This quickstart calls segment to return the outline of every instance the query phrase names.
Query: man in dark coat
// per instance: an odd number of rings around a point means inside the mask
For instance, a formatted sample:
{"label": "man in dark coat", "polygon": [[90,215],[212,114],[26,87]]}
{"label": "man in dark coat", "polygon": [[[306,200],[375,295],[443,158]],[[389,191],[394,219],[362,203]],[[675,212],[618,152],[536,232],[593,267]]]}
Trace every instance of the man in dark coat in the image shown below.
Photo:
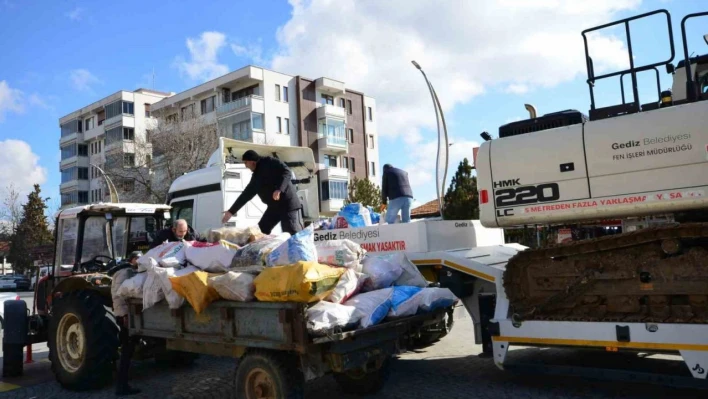
{"label": "man in dark coat", "polygon": [[388,208],[385,217],[386,223],[391,224],[395,223],[399,210],[401,214],[402,223],[410,223],[411,207],[413,203],[413,196],[407,173],[403,170],[396,168],[389,164],[385,164],[383,169],[382,184],[381,190],[382,196],[382,202],[381,211],[386,207],[387,202],[389,202]]}
{"label": "man in dark coat", "polygon": [[201,237],[196,233],[192,231],[189,231],[189,227],[187,221],[183,219],[180,219],[175,221],[171,228],[166,228],[158,232],[155,238],[151,243],[149,247],[151,249],[160,245],[166,242],[187,241],[199,241],[203,242],[207,240]]}
{"label": "man in dark coat", "polygon": [[301,213],[302,206],[292,183],[292,172],[283,162],[275,158],[266,156],[261,157],[254,150],[249,150],[244,153],[242,158],[247,168],[253,172],[249,183],[228,211],[224,212],[222,223],[226,223],[257,194],[267,208],[258,224],[261,231],[265,234],[270,234],[273,228],[279,223],[283,232],[287,232],[292,235],[304,229]]}

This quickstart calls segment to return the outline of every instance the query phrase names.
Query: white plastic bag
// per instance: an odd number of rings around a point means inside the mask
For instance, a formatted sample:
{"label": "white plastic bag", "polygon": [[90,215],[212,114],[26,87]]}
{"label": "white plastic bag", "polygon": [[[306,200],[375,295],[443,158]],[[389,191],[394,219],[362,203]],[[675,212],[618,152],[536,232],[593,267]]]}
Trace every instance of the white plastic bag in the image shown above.
{"label": "white plastic bag", "polygon": [[364,291],[371,291],[392,286],[396,280],[400,277],[403,272],[402,266],[390,262],[385,259],[375,256],[367,255],[363,261],[362,272],[368,276],[368,278],[364,287]]}
{"label": "white plastic bag", "polygon": [[332,329],[336,327],[343,327],[357,322],[358,318],[355,307],[323,301],[321,301],[306,310],[307,324],[307,328],[310,333],[324,332]]}
{"label": "white plastic bag", "polygon": [[204,271],[215,273],[220,272],[226,272],[230,266],[233,259],[237,251],[221,245],[215,245],[217,246],[201,247],[187,247],[185,250],[186,258],[191,264]]}
{"label": "white plastic bag", "polygon": [[399,286],[406,286],[427,287],[428,284],[420,271],[407,257],[404,252],[398,252],[396,253],[377,255],[376,256],[389,262],[400,266],[403,270],[400,276],[395,280],[394,285]]}
{"label": "white plastic bag", "polygon": [[270,267],[275,266],[282,266],[294,264],[300,261],[311,261],[315,262],[318,260],[317,251],[314,242],[314,226],[311,225],[297,233],[273,250],[266,258],[266,266]]}
{"label": "white plastic bag", "polygon": [[392,305],[387,316],[394,317],[402,317],[415,315],[417,313],[423,298],[422,292],[424,288],[412,286],[394,286],[394,293],[392,299]]}
{"label": "white plastic bag", "polygon": [[319,263],[356,269],[360,264],[362,258],[366,252],[359,244],[347,239],[342,240],[338,240],[320,241],[315,244]]}
{"label": "white plastic bag", "polygon": [[449,289],[445,288],[428,287],[423,289],[421,292],[421,301],[419,309],[424,312],[429,312],[441,308],[453,306],[458,300]]}
{"label": "white plastic bag", "polygon": [[245,302],[254,300],[255,285],[254,287],[254,275],[246,273],[228,272],[228,273],[208,279],[208,286],[213,287],[222,298],[228,300]]}
{"label": "white plastic bag", "polygon": [[140,272],[145,271],[150,264],[150,258],[154,258],[158,262],[165,258],[169,258],[173,257],[181,264],[185,263],[186,259],[185,258],[184,248],[191,245],[185,241],[179,242],[170,242],[164,243],[150,250],[138,259],[138,271]]}
{"label": "white plastic bag", "polygon": [[169,258],[164,258],[159,261],[159,265],[163,267],[171,267],[175,268],[180,266],[180,261],[175,257],[167,257]]}
{"label": "white plastic bag", "polygon": [[329,296],[324,300],[335,303],[342,303],[346,301],[351,297],[360,291],[367,277],[365,274],[355,272],[353,269],[349,269],[340,277],[336,286]]}
{"label": "white plastic bag", "polygon": [[356,316],[360,318],[360,325],[364,328],[377,324],[387,316],[392,304],[393,288],[386,288],[356,295],[343,304],[347,306],[354,306],[356,309]]}
{"label": "white plastic bag", "polygon": [[142,298],[143,290],[143,286],[147,278],[147,273],[139,273],[129,279],[125,280],[118,291],[118,295],[128,298]]}
{"label": "white plastic bag", "polygon": [[184,303],[185,299],[172,289],[172,285],[169,279],[171,277],[176,277],[185,275],[200,270],[194,266],[190,266],[185,268],[177,270],[173,268],[154,268],[154,271],[159,279],[166,300],[170,309],[179,309]]}
{"label": "white plastic bag", "polygon": [[159,267],[156,261],[152,258],[150,258],[151,262],[146,271],[147,277],[143,289],[143,309],[147,309],[153,306],[160,301],[164,299],[164,294],[161,283],[158,276],[155,272],[155,269]]}

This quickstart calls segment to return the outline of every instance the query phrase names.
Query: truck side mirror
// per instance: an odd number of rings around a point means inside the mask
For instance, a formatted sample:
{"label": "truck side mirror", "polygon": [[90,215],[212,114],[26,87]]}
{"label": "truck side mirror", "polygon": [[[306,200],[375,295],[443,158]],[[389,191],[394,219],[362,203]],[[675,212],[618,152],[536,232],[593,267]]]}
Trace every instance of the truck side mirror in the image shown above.
{"label": "truck side mirror", "polygon": [[675,72],[675,68],[673,64],[672,63],[668,63],[667,65],[666,63],[666,70],[667,74],[673,74]]}

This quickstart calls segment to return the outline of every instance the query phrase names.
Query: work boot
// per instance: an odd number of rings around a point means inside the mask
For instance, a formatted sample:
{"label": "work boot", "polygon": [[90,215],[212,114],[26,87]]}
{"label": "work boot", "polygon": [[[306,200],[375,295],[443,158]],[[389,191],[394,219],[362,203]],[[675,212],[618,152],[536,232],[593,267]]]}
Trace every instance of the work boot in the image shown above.
{"label": "work boot", "polygon": [[128,385],[116,389],[116,396],[130,396],[135,395],[141,393],[141,390],[134,388],[133,388]]}

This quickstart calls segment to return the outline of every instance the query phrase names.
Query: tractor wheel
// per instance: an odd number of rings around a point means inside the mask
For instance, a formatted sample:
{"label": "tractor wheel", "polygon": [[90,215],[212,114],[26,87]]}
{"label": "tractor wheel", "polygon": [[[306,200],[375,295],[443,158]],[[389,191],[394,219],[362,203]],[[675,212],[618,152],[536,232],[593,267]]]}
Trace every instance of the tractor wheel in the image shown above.
{"label": "tractor wheel", "polygon": [[88,290],[80,290],[68,294],[54,302],[50,321],[48,342],[50,351],[49,356],[52,368],[58,382],[65,388],[76,391],[100,387],[111,380],[115,362],[118,358],[119,336],[119,329],[114,316],[106,300],[96,292]]}
{"label": "tractor wheel", "polygon": [[304,378],[297,366],[297,358],[265,351],[252,351],[244,356],[240,361],[236,370],[235,381],[235,398],[240,399],[254,399],[258,398],[281,399],[302,399],[304,395]]}

